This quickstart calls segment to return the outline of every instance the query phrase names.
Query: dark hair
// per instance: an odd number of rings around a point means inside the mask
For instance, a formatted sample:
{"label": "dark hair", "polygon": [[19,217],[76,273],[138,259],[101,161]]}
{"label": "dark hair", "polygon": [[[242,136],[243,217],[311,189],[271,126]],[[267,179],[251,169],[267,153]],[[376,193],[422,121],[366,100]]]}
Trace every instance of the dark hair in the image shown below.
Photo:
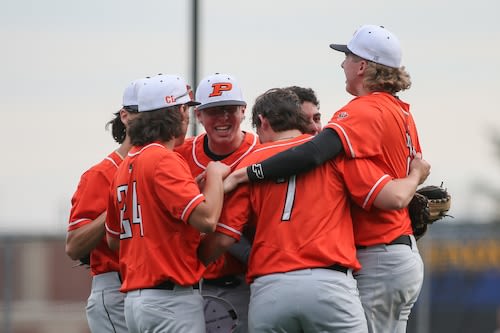
{"label": "dark hair", "polygon": [[[106,123],[105,129],[107,130],[111,125],[111,132],[112,136],[117,143],[122,144],[124,141],[126,137],[126,128],[122,121],[121,122],[120,112],[121,110],[115,113],[114,114],[115,118]],[[127,107],[123,107],[124,110],[130,113],[137,113],[137,111],[129,108]]]}
{"label": "dark hair", "polygon": [[182,105],[178,105],[151,111],[140,112],[138,116],[133,119],[129,122],[128,134],[130,138],[132,145],[141,146],[157,141],[165,142],[175,138],[182,134],[182,125],[183,117],[180,109]]}
{"label": "dark hair", "polygon": [[275,88],[267,91],[258,97],[257,98],[252,109],[252,125],[256,128],[260,126],[261,122],[258,115],[261,115],[267,119],[274,131],[279,132],[294,129],[300,130],[303,134],[308,131],[309,121],[302,111],[300,99],[295,93],[288,89],[279,88]]}
{"label": "dark hair", "polygon": [[290,90],[293,92],[298,96],[301,103],[308,102],[310,102],[319,108],[319,101],[315,93],[311,88],[307,88],[296,86],[292,86],[284,88]]}

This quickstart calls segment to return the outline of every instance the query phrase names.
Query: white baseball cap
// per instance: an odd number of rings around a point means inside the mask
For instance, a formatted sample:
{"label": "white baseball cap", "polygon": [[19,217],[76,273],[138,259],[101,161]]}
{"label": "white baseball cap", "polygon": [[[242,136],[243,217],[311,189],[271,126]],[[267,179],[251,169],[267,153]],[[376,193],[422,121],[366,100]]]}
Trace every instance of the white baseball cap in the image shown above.
{"label": "white baseball cap", "polygon": [[138,91],[137,95],[138,101],[138,112],[152,111],[173,106],[185,104],[192,106],[201,104],[193,100],[193,93],[190,86],[186,84],[184,79],[177,75],[167,75],[159,74],[155,76],[141,80],[138,85]]}
{"label": "white baseball cap", "polygon": [[370,61],[390,67],[397,68],[401,67],[402,53],[400,43],[396,36],[382,26],[374,25],[362,25],[354,34],[352,38],[347,45],[337,44],[330,44],[330,47],[335,50],[346,53],[352,53],[360,57]]}
{"label": "white baseball cap", "polygon": [[217,73],[206,77],[200,81],[196,91],[196,100],[202,104],[198,106],[198,110],[219,106],[229,105],[246,106],[246,102],[244,101],[241,89],[238,83],[234,77],[228,74],[223,74]]}
{"label": "white baseball cap", "polygon": [[131,82],[125,89],[123,95],[123,99],[122,106],[133,111],[138,111],[137,90],[138,92],[138,82],[143,79],[139,79]]}

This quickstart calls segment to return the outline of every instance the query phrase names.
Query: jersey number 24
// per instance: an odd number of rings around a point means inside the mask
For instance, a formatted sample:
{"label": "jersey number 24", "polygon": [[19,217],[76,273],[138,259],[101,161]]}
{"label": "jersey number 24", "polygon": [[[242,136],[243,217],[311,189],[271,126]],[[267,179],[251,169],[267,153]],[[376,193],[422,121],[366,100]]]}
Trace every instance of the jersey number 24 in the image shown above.
{"label": "jersey number 24", "polygon": [[[132,189],[132,198],[131,202],[127,200],[128,190],[128,185],[122,185],[117,187],[117,196],[118,206],[121,207],[120,212],[120,216],[121,226],[122,231],[120,235],[120,239],[125,239],[133,237],[132,224],[138,224],[140,227],[140,235],[143,236],[143,230],[141,208],[138,202],[137,197],[136,182],[133,182]],[[127,207],[127,203],[131,203],[131,210]],[[132,213],[132,217],[130,219],[130,213]]]}

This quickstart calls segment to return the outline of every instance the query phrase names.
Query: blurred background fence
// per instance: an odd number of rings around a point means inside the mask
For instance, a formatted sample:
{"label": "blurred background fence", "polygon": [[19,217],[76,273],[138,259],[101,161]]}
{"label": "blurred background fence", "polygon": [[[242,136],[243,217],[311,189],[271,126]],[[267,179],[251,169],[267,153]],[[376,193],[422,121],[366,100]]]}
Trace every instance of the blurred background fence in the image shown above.
{"label": "blurred background fence", "polygon": [[[426,236],[418,242],[425,264],[425,281],[419,300],[411,316],[408,329],[408,333],[461,333],[494,333],[500,326],[498,316],[500,305],[500,223],[480,224],[458,223],[450,219],[448,222],[440,222],[432,226]],[[76,265],[64,254],[65,235],[42,236],[21,234],[2,234],[0,238],[0,288],[1,292],[0,317],[0,333],[54,333],[65,332],[88,333],[85,315],[85,305],[90,289],[91,278],[88,269]]]}

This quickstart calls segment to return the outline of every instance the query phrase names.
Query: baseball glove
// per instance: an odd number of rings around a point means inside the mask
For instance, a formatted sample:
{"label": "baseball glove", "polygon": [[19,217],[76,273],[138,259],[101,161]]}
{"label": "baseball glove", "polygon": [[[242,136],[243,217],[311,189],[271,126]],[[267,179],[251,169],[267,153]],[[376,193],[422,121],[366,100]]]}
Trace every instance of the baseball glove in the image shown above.
{"label": "baseball glove", "polygon": [[426,232],[429,224],[431,224],[441,219],[447,215],[451,205],[451,197],[446,188],[443,188],[441,183],[441,186],[432,185],[423,187],[417,190],[408,207],[410,217],[412,224],[414,235],[417,240],[423,236]]}

